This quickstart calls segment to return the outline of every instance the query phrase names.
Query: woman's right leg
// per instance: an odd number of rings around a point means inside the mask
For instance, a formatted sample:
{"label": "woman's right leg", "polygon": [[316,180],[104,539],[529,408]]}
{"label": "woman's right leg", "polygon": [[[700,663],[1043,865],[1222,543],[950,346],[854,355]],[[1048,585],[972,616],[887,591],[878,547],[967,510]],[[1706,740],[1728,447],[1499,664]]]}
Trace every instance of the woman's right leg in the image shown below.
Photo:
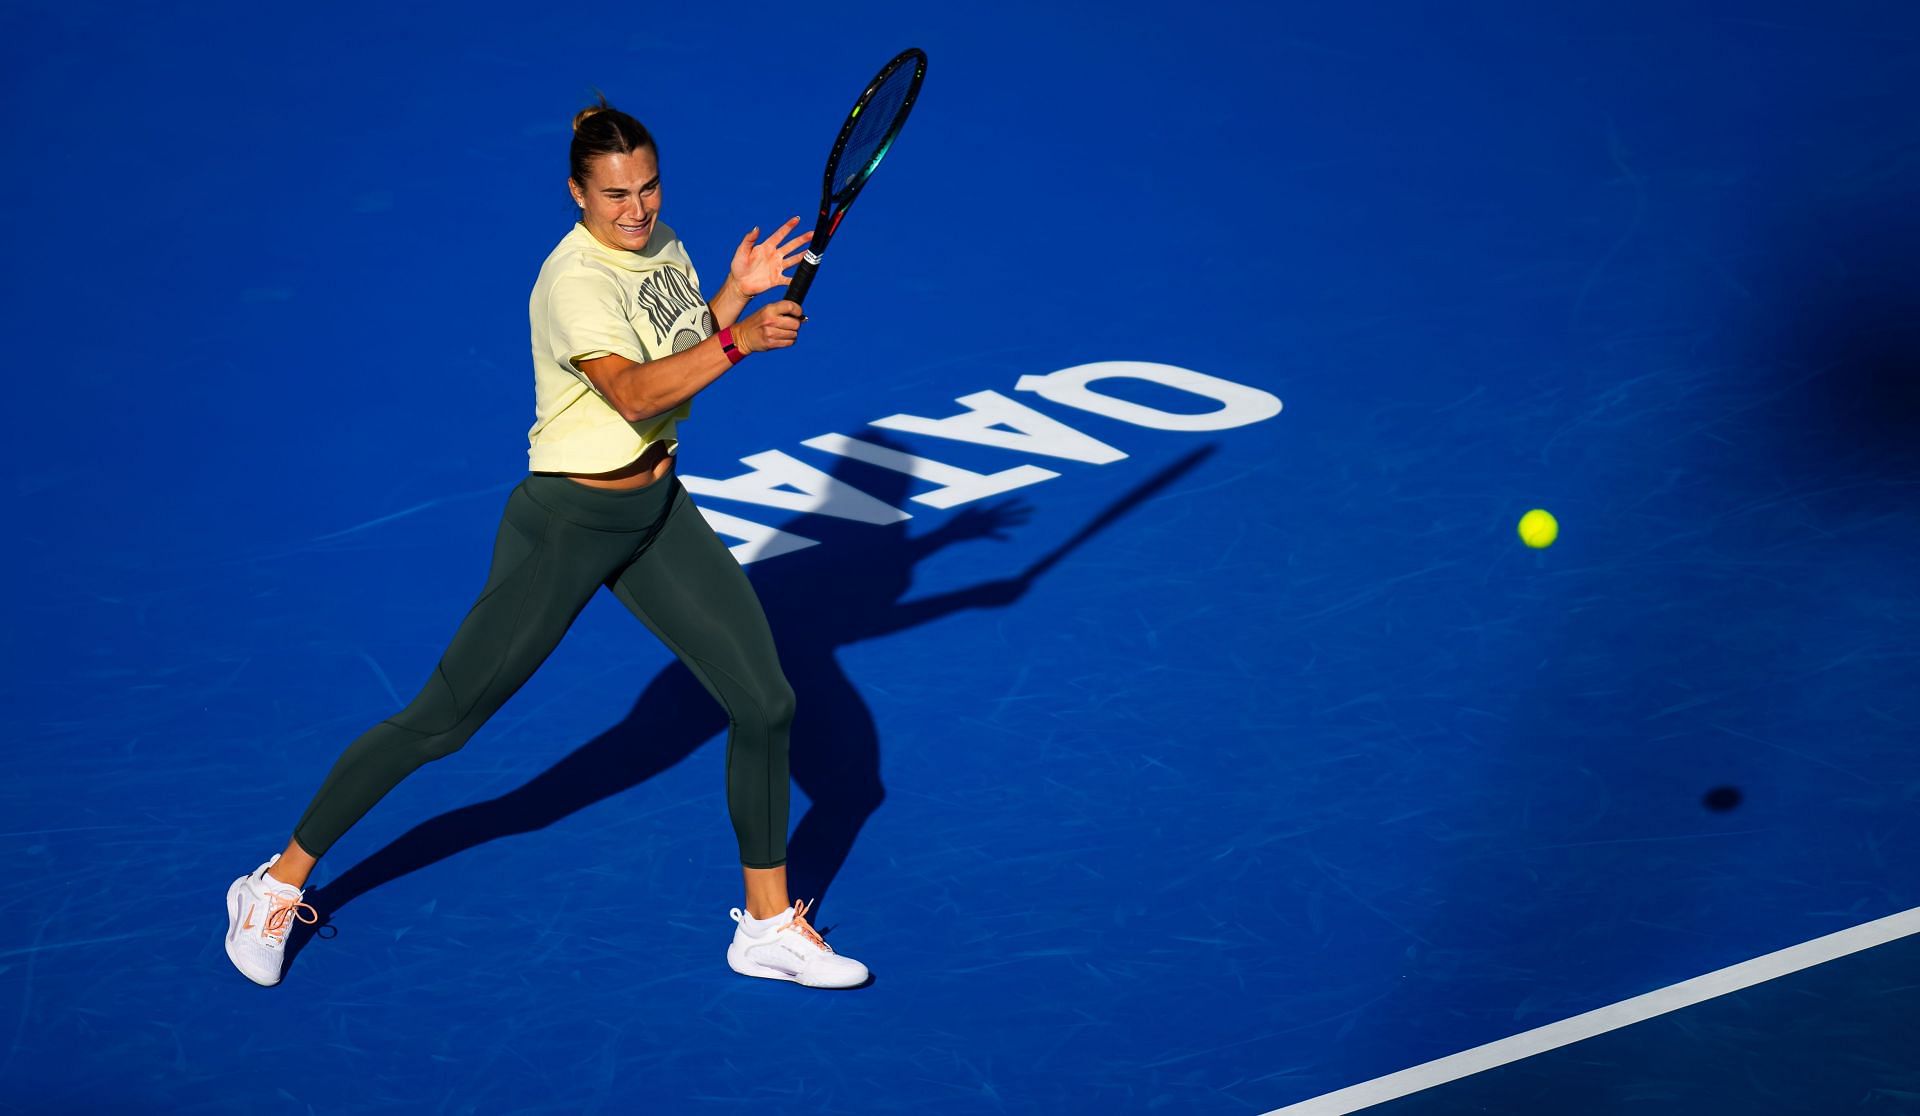
{"label": "woman's right leg", "polygon": [[608,573],[621,566],[634,549],[636,533],[581,528],[530,496],[525,482],[510,494],[497,536],[488,581],[423,690],[404,710],[367,731],[341,755],[295,828],[287,851],[269,872],[279,881],[303,888],[314,862],[400,781],[422,765],[458,750],[524,683],[548,656]]}

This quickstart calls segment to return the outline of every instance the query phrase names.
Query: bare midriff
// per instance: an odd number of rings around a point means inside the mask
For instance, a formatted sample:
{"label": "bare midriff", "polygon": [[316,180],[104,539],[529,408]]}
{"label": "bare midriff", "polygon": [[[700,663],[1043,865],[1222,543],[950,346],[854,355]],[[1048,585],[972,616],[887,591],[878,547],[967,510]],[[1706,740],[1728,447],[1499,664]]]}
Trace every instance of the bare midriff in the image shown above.
{"label": "bare midriff", "polygon": [[648,446],[639,458],[620,469],[605,473],[588,475],[578,474],[563,474],[577,483],[590,487],[627,490],[645,487],[664,477],[672,468],[673,457],[668,451],[668,442],[657,442]]}

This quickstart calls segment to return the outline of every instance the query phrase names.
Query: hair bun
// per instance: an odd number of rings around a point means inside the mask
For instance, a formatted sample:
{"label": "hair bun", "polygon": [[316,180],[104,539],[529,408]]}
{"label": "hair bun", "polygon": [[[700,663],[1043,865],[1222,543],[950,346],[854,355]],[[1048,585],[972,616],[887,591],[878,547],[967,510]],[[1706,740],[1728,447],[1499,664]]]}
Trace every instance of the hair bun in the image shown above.
{"label": "hair bun", "polygon": [[573,133],[578,134],[583,123],[593,116],[603,112],[610,111],[610,107],[603,100],[601,104],[590,106],[576,113],[572,122]]}

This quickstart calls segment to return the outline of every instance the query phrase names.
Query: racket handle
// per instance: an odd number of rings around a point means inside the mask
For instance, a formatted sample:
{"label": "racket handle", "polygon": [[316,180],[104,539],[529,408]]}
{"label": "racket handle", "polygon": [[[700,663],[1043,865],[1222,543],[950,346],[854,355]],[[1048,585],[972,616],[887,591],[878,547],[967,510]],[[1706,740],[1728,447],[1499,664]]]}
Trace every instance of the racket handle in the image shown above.
{"label": "racket handle", "polygon": [[793,278],[788,285],[784,294],[785,299],[798,303],[802,302],[811,285],[817,269],[817,258],[810,253],[797,267]]}

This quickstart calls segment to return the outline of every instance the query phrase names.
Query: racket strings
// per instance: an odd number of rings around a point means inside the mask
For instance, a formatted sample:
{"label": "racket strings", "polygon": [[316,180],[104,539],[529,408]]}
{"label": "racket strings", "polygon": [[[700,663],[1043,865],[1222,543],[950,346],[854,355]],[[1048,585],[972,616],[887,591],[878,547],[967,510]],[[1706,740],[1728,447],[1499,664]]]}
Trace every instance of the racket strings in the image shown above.
{"label": "racket strings", "polygon": [[838,195],[869,173],[885,153],[889,140],[914,83],[915,69],[911,66],[900,66],[887,78],[861,110],[836,167],[833,182],[833,193]]}

